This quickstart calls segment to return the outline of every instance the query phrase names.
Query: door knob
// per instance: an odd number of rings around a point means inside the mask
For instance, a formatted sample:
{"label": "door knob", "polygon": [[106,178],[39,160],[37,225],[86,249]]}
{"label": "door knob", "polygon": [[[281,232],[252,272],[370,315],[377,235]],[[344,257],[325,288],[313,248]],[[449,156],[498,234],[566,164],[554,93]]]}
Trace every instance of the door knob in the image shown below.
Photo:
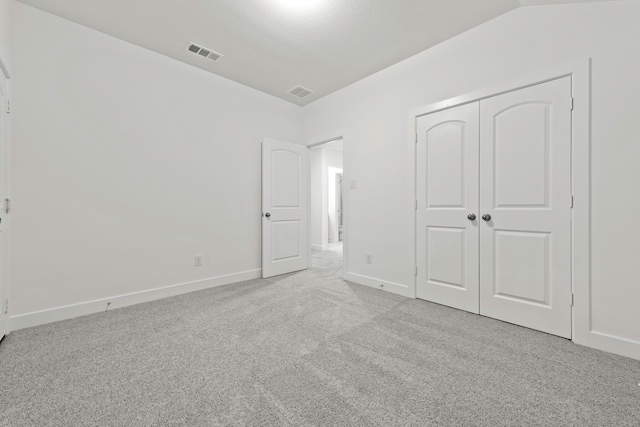
{"label": "door knob", "polygon": [[268,211],[265,215],[268,219],[271,215]]}
{"label": "door knob", "polygon": [[492,217],[491,216],[490,214],[484,214],[482,217],[483,220],[486,221],[490,221]]}
{"label": "door knob", "polygon": [[476,219],[476,215],[472,213],[471,213],[467,215],[467,218],[472,221]]}

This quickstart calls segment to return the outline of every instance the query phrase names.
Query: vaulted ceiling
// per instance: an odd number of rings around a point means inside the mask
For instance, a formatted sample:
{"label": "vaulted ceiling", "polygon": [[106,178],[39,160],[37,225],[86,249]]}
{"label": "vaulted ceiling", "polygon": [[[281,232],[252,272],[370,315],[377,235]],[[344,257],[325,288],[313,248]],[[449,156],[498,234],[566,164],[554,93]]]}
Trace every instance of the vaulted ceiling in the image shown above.
{"label": "vaulted ceiling", "polygon": [[[113,0],[19,0],[25,3],[102,32],[160,53],[300,105],[304,105],[485,22],[521,6],[578,2],[587,0]],[[186,49],[191,42],[224,55],[218,61],[213,61]],[[314,92],[301,99],[287,92],[298,84]]]}

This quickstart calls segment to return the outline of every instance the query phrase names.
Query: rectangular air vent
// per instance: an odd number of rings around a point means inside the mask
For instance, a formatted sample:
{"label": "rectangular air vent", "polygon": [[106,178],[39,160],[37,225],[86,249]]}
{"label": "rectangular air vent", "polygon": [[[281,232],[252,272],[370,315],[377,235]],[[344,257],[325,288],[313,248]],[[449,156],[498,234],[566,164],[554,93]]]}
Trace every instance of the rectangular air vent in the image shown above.
{"label": "rectangular air vent", "polygon": [[312,91],[308,89],[301,86],[297,86],[288,91],[288,93],[297,97],[302,98],[313,93]]}
{"label": "rectangular air vent", "polygon": [[201,46],[191,42],[187,45],[187,50],[191,52],[199,55],[208,59],[212,61],[218,61],[223,55],[210,49]]}

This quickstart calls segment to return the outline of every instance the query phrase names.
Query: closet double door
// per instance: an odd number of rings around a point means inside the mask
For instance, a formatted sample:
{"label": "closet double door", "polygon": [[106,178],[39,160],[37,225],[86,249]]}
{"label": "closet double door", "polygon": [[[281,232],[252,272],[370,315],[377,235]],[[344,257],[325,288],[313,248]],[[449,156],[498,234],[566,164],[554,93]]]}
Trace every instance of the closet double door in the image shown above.
{"label": "closet double door", "polygon": [[571,114],[572,105],[570,76],[422,116],[417,119],[417,214],[416,221],[417,297],[567,338],[571,335]]}

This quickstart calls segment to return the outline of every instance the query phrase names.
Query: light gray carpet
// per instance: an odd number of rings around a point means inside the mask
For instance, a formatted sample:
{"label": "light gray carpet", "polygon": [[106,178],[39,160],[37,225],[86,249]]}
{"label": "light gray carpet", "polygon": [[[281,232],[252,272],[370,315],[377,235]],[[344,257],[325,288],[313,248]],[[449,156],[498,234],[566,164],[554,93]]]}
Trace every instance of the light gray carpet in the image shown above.
{"label": "light gray carpet", "polygon": [[534,426],[640,426],[640,362],[579,346],[560,338],[422,301],[413,300],[342,281],[336,252],[314,253],[316,268],[267,280],[255,280],[11,333],[0,346],[0,426],[312,426]]}

